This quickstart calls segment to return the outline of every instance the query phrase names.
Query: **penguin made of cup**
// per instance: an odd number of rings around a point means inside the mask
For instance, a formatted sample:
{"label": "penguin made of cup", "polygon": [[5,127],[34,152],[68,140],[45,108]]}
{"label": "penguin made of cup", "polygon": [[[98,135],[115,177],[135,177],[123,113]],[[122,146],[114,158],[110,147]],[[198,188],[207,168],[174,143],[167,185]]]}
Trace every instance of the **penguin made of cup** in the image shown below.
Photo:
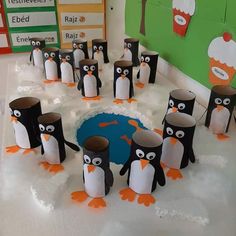
{"label": "penguin made of cup", "polygon": [[74,60],[73,51],[69,49],[63,49],[59,51],[60,66],[61,74],[61,82],[65,84],[69,87],[75,87],[75,77],[74,64]]}
{"label": "penguin made of cup", "polygon": [[92,59],[94,59],[98,61],[98,68],[100,72],[103,68],[103,64],[109,63],[108,52],[107,41],[103,39],[93,39],[92,42]]}
{"label": "penguin made of cup", "polygon": [[217,137],[217,139],[221,141],[230,138],[226,134],[228,131],[235,104],[236,104],[236,89],[233,88],[229,86],[219,85],[217,85],[212,88],[209,103],[208,105],[206,118],[205,122],[205,126],[209,128]]}
{"label": "penguin made of cup", "polygon": [[60,67],[59,50],[58,48],[44,48],[43,50],[44,62],[45,74],[45,78],[44,83],[49,84],[54,82],[58,82],[61,77]]}
{"label": "penguin made of cup", "polygon": [[193,149],[193,138],[196,124],[196,120],[191,116],[187,114],[178,112],[180,113],[171,113],[166,115],[163,133],[163,139],[164,139],[163,143],[161,160],[161,164],[163,168],[169,167],[166,176],[174,180],[184,178],[180,170],[188,166],[190,160],[193,164],[195,161],[195,155]]}
{"label": "penguin made of cup", "polygon": [[37,118],[42,114],[41,109],[40,100],[36,98],[32,97],[23,97],[16,99],[9,103],[9,107],[11,116],[11,120],[14,130],[16,145],[12,146],[6,147],[6,153],[15,153],[23,149],[23,154],[27,154],[33,152],[35,152],[35,148],[41,145],[38,125]]}
{"label": "penguin made of cup", "polygon": [[72,44],[74,59],[74,64],[76,69],[79,69],[79,62],[84,59],[89,59],[88,49],[87,42],[88,41],[82,41],[84,40],[76,39],[78,40],[74,40],[73,39]]}
{"label": "penguin made of cup", "polygon": [[81,61],[80,62],[80,79],[77,88],[82,91],[81,92],[83,97],[83,100],[87,101],[94,100],[100,100],[101,98],[99,95],[99,88],[103,87],[102,86],[102,83],[98,75],[98,64],[97,60],[89,59],[85,59]]}
{"label": "penguin made of cup", "polygon": [[71,193],[71,197],[74,201],[79,202],[83,202],[89,197],[93,198],[88,204],[89,207],[98,208],[107,206],[104,198],[109,192],[112,186],[114,181],[112,171],[110,170],[109,153],[109,141],[105,137],[99,136],[92,136],[85,140],[83,147],[83,179],[85,190],[83,191],[79,191]]}
{"label": "penguin made of cup", "polygon": [[136,87],[143,89],[142,88],[149,83],[155,83],[157,67],[158,55],[159,54],[153,51],[146,51],[141,53],[141,62],[139,70],[137,75],[137,79],[140,81],[137,83],[136,82]]}
{"label": "penguin made of cup", "polygon": [[138,203],[143,205],[148,206],[155,203],[155,198],[151,194],[156,188],[157,183],[161,186],[165,186],[165,176],[162,168],[160,164],[160,160],[163,140],[161,136],[153,131],[147,130],[141,129],[143,130],[138,130],[133,134],[132,138],[130,154],[129,158],[120,171],[120,175],[124,175],[128,171],[128,176],[127,183],[129,187],[124,189],[120,191],[120,195],[122,200],[127,200],[131,202],[135,200],[136,195],[138,194]]}
{"label": "penguin made of cup", "polygon": [[58,113],[49,112],[51,113],[46,113],[38,117],[38,120],[40,132],[40,136],[42,144],[41,149],[41,153],[45,159],[46,161],[41,162],[40,164],[42,167],[50,172],[56,173],[64,170],[64,168],[61,163],[66,159],[66,155],[65,144],[72,149],[79,152],[80,148],[78,146],[72,143],[67,141],[64,137],[62,124],[61,115]]}
{"label": "penguin made of cup", "polygon": [[120,58],[123,60],[132,61],[133,65],[134,66],[138,66],[140,63],[138,56],[139,48],[139,40],[134,38],[127,38],[125,39],[124,40],[124,53],[122,57]]}
{"label": "penguin made of cup", "polygon": [[32,49],[30,55],[30,62],[32,61],[34,66],[39,67],[37,68],[43,69],[44,67],[43,58],[43,54],[42,49],[45,48],[45,39],[41,38],[32,38],[30,39],[30,43],[32,47]]}
{"label": "penguin made of cup", "polygon": [[132,63],[131,61],[127,61],[121,60],[123,61],[116,61],[114,64],[114,77],[113,88],[114,96],[115,100],[113,102],[117,104],[122,104],[124,100],[127,100],[129,104],[130,103],[134,102],[137,100],[132,98],[134,96],[133,81],[133,68]]}

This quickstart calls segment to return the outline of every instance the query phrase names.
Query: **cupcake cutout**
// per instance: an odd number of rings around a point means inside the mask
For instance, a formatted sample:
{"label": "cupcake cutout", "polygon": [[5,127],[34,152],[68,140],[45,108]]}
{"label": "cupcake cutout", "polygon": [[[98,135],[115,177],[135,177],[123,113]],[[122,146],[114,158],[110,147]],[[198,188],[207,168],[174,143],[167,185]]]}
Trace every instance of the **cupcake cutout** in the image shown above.
{"label": "cupcake cutout", "polygon": [[195,0],[173,0],[172,4],[173,12],[173,31],[177,34],[183,37],[185,36],[191,19],[195,12]]}
{"label": "cupcake cutout", "polygon": [[229,33],[224,33],[222,37],[218,37],[213,40],[210,44],[208,50],[208,55],[210,58],[210,68],[209,75],[210,83],[214,85],[229,85],[232,81],[236,71],[236,42],[232,39],[232,35]]}

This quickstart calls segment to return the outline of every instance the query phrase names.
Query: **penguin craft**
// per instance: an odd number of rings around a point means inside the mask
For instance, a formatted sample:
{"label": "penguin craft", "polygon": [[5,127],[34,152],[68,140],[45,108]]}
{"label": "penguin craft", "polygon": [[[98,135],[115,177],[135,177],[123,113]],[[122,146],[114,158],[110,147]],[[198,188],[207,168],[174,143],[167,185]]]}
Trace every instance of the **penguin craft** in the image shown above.
{"label": "penguin craft", "polygon": [[142,52],[141,57],[141,61],[140,68],[137,75],[137,79],[139,79],[139,82],[135,85],[139,88],[143,88],[146,84],[151,83],[155,83],[156,74],[158,57],[158,53],[154,52],[144,51],[146,52]]}
{"label": "penguin craft", "polygon": [[44,168],[50,172],[52,172],[56,173],[65,169],[64,168],[61,164],[66,158],[66,155],[65,144],[75,151],[79,151],[80,149],[78,146],[65,140],[63,132],[61,116],[59,113],[47,113],[38,117],[38,121],[39,125],[41,142],[42,142],[41,153],[45,159],[47,161],[39,163],[44,167]]}
{"label": "penguin craft", "polygon": [[78,85],[78,90],[81,90],[82,96],[84,96],[83,100],[100,100],[101,98],[99,95],[99,88],[101,88],[102,84],[102,83],[99,77],[98,76],[98,64],[97,60],[87,59],[80,61],[80,79]]}
{"label": "penguin craft", "polygon": [[138,66],[140,64],[138,56],[139,48],[139,40],[134,38],[128,38],[124,40],[124,53],[122,57],[122,60],[132,61],[133,65],[134,66]]}
{"label": "penguin craft", "polygon": [[74,64],[76,69],[79,69],[79,62],[84,59],[89,59],[88,50],[87,41],[79,40],[80,39],[76,40],[73,40],[72,43],[73,52],[74,60]]}
{"label": "penguin craft", "polygon": [[16,153],[21,149],[25,149],[23,154],[27,154],[31,152],[34,152],[34,148],[38,147],[41,143],[40,141],[38,124],[37,119],[42,113],[41,110],[40,100],[36,98],[32,97],[22,97],[10,102],[9,106],[10,108],[11,120],[14,130],[16,145],[14,146],[7,147],[6,150],[7,153]]}
{"label": "penguin craft", "polygon": [[162,168],[160,164],[160,160],[163,140],[161,136],[153,131],[147,130],[139,130],[134,133],[132,137],[130,156],[128,160],[124,165],[120,172],[121,175],[123,175],[128,171],[128,178],[127,183],[129,187],[120,191],[121,199],[123,200],[134,201],[137,193],[139,194],[138,201],[139,204],[143,204],[146,206],[148,206],[155,203],[155,198],[150,194],[156,189],[157,181],[161,187],[165,185],[165,176]]}
{"label": "penguin craft", "polygon": [[43,69],[44,67],[43,58],[43,54],[42,50],[45,46],[45,40],[41,38],[32,38],[30,39],[30,43],[32,47],[32,48],[30,56],[30,62],[32,61],[34,66],[39,67],[37,68]]}
{"label": "penguin craft", "polygon": [[123,61],[116,61],[114,64],[114,77],[113,88],[115,100],[113,102],[117,104],[122,104],[123,100],[127,100],[129,104],[137,100],[131,98],[134,96],[133,81],[133,73],[132,62],[130,61],[125,61],[121,60]]}
{"label": "penguin craft", "polygon": [[98,61],[98,67],[99,71],[101,71],[104,63],[109,63],[108,53],[107,42],[106,40],[102,39],[96,39],[92,40],[92,59],[94,59]]}
{"label": "penguin craft", "polygon": [[74,64],[74,60],[73,51],[69,49],[59,50],[60,67],[61,73],[61,82],[66,84],[69,87],[75,87],[75,81]]}
{"label": "penguin craft", "polygon": [[228,132],[228,131],[235,104],[236,104],[236,89],[233,88],[229,86],[219,85],[217,85],[212,88],[209,102],[207,110],[207,114],[205,124],[205,126],[209,128],[213,133],[217,135],[218,140],[224,140],[230,137],[224,134]]}
{"label": "penguin craft", "polygon": [[163,146],[162,150],[161,163],[163,168],[167,167],[170,168],[167,173],[167,177],[168,177],[174,180],[183,178],[182,173],[181,175],[180,169],[184,168],[188,166],[189,160],[193,163],[195,162],[195,157],[193,149],[193,139],[196,123],[195,119],[191,116],[187,114],[183,113],[171,113],[166,116],[165,123],[163,133]]}
{"label": "penguin craft", "polygon": [[83,180],[85,188],[85,191],[75,192],[71,194],[72,199],[78,202],[84,201],[89,197],[94,198],[87,205],[94,208],[105,207],[106,203],[103,198],[109,193],[110,187],[112,187],[114,181],[112,173],[110,169],[109,154],[109,141],[105,138],[101,136],[94,136],[89,138],[84,142],[83,149]]}
{"label": "penguin craft", "polygon": [[44,83],[50,83],[57,82],[61,76],[60,68],[59,49],[57,48],[44,48],[43,50],[44,62],[45,74],[46,80],[44,80]]}

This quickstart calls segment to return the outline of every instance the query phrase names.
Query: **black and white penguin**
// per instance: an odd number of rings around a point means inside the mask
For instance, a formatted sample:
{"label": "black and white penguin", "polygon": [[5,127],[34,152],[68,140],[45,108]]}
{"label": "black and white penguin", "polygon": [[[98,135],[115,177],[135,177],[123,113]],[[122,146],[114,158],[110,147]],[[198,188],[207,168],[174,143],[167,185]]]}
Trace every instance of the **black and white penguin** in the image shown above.
{"label": "black and white penguin", "polygon": [[30,43],[32,47],[32,48],[30,56],[30,61],[32,61],[34,66],[35,66],[42,69],[44,68],[43,58],[43,54],[42,49],[45,48],[45,39],[41,38],[32,38],[30,39]]}
{"label": "black and white penguin", "polygon": [[60,68],[59,49],[57,48],[45,48],[43,49],[44,63],[45,72],[46,80],[43,82],[47,83],[50,83],[58,81],[61,76]]}
{"label": "black and white penguin", "polygon": [[42,163],[45,168],[52,172],[57,172],[64,169],[60,164],[65,160],[66,156],[65,144],[75,151],[79,151],[80,149],[78,146],[72,143],[65,140],[63,132],[61,116],[59,113],[46,113],[38,117],[39,128],[40,130],[40,136],[42,144],[41,154],[43,155],[46,161]]}
{"label": "black and white penguin", "polygon": [[10,108],[11,120],[14,130],[15,138],[17,146],[11,146],[6,148],[7,153],[14,153],[22,149],[26,149],[23,154],[27,154],[35,148],[41,145],[39,134],[39,130],[37,120],[38,116],[42,115],[41,109],[40,100],[36,98],[32,97],[22,97],[10,102],[9,107]]}
{"label": "black and white penguin", "polygon": [[74,60],[73,51],[69,49],[63,49],[59,51],[60,66],[61,74],[61,82],[66,84],[69,87],[74,87],[75,85],[75,81],[74,64]]}
{"label": "black and white penguin", "polygon": [[123,103],[123,100],[127,100],[130,103],[137,100],[131,98],[134,96],[133,81],[133,70],[132,63],[131,61],[127,61],[121,60],[123,61],[116,61],[114,64],[114,79],[113,86],[114,96],[115,98],[114,103],[119,104],[119,103]]}
{"label": "black and white penguin", "polygon": [[98,75],[98,64],[97,60],[89,59],[85,59],[81,61],[80,62],[80,79],[78,85],[78,90],[81,90],[82,94],[84,100],[100,100],[101,98],[99,95],[99,88],[101,88],[102,84],[102,83]]}
{"label": "black and white penguin", "polygon": [[195,161],[195,157],[193,149],[193,138],[196,124],[196,120],[191,116],[187,114],[183,113],[171,113],[166,116],[165,123],[163,133],[163,140],[164,138],[163,144],[161,160],[161,164],[165,167],[171,168],[167,171],[167,176],[173,179],[177,179],[183,177],[179,169],[185,168],[188,164],[190,160],[193,164]]}
{"label": "black and white penguin", "polygon": [[109,63],[108,52],[107,41],[103,39],[96,39],[92,40],[92,59],[94,59],[98,61],[98,69],[101,70],[102,70],[104,62],[105,63]]}
{"label": "black and white penguin", "polygon": [[151,193],[156,189],[157,181],[161,187],[165,185],[165,176],[162,168],[160,164],[160,160],[163,140],[161,136],[153,131],[147,130],[139,130],[134,133],[132,137],[130,156],[128,160],[124,165],[120,172],[121,175],[123,175],[128,171],[128,178],[127,183],[129,187],[128,189],[121,190],[120,194],[123,200],[134,200],[136,194],[140,194],[138,202],[147,206],[154,203],[155,201],[154,197],[151,196]]}
{"label": "black and white penguin", "polygon": [[146,52],[142,52],[141,57],[141,61],[140,68],[137,75],[137,79],[139,79],[139,81],[136,85],[137,87],[142,88],[147,84],[150,83],[155,83],[156,74],[158,57],[158,53],[149,51],[144,51]]}
{"label": "black and white penguin", "polygon": [[76,69],[79,69],[79,62],[84,59],[89,59],[88,49],[87,42],[87,41],[80,40],[78,39],[79,40],[74,40],[73,39],[72,44],[74,59],[74,64]]}

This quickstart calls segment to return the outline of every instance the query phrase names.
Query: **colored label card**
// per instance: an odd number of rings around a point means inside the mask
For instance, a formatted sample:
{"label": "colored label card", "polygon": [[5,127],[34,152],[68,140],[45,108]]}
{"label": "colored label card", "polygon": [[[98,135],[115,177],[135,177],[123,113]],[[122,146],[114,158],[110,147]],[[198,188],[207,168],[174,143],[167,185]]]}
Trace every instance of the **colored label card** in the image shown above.
{"label": "colored label card", "polygon": [[7,35],[5,34],[0,34],[0,48],[4,48],[9,46],[8,43],[7,39]]}
{"label": "colored label card", "polygon": [[54,0],[6,0],[6,7],[9,8],[27,7],[42,7],[55,6],[55,4]]}
{"label": "colored label card", "polygon": [[58,3],[61,4],[102,4],[102,0],[58,0]]}

